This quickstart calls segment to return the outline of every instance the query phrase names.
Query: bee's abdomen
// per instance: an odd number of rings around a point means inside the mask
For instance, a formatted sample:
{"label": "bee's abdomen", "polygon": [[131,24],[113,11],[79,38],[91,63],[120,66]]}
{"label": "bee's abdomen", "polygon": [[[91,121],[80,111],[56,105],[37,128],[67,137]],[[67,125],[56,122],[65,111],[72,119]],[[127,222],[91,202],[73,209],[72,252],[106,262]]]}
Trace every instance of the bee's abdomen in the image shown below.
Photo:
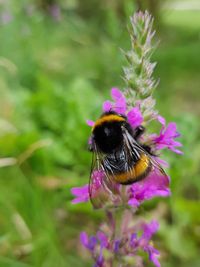
{"label": "bee's abdomen", "polygon": [[[121,166],[121,168],[115,171],[113,168],[112,173],[110,171],[109,174],[110,178],[115,180],[118,183],[125,185],[131,184],[140,180],[146,177],[150,171],[151,169],[151,162],[149,157],[144,153],[142,153],[137,161],[133,161],[131,165],[129,162],[129,166],[126,166],[127,163],[125,162],[123,163],[119,161],[117,166]],[[123,165],[123,169],[122,167]]]}

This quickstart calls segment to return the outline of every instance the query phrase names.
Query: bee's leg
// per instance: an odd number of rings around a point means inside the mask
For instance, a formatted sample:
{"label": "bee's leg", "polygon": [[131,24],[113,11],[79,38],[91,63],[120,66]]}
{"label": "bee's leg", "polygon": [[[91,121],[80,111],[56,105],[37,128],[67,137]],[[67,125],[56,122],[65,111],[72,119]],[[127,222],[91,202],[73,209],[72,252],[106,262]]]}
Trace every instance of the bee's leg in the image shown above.
{"label": "bee's leg", "polygon": [[[141,125],[136,128],[135,129],[133,132],[133,136],[136,141],[138,141],[138,140],[142,135],[145,131],[145,127]],[[141,144],[140,142],[141,147],[149,154],[153,156],[156,156],[154,152],[152,150],[151,146],[145,144]]]}
{"label": "bee's leg", "polygon": [[150,150],[152,150],[150,146],[146,145],[142,144],[144,145],[141,145],[144,150],[145,148],[145,152],[146,151],[150,154],[152,154],[152,151]]}
{"label": "bee's leg", "polygon": [[133,136],[136,141],[140,138],[145,131],[145,130],[144,126],[141,125],[136,128],[135,129],[133,132]]}
{"label": "bee's leg", "polygon": [[158,156],[154,153],[156,152],[153,152],[151,146],[143,144],[141,145],[144,150],[152,156]]}

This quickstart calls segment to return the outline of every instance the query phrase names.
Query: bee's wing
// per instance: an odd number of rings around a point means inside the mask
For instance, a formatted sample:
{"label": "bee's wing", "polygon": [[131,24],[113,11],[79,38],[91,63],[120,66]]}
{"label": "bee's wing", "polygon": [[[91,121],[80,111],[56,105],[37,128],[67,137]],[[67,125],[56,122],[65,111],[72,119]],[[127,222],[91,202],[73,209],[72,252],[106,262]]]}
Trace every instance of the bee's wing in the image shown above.
{"label": "bee's wing", "polygon": [[[167,175],[162,167],[158,161],[157,162],[156,156],[153,156],[140,145],[126,129],[125,128],[123,132],[124,140],[124,151],[126,152],[127,162],[130,162],[132,159],[133,158],[137,160],[139,159],[144,162],[143,163],[143,164],[147,164],[146,159],[141,157],[141,155],[142,153],[146,155],[149,160],[151,167],[150,165],[151,168],[149,172],[146,176],[146,178],[151,175],[153,174],[158,177],[163,176],[166,181],[169,181],[169,179]],[[137,181],[137,177],[136,176],[135,181]],[[134,171],[134,169],[131,170]]]}
{"label": "bee's wing", "polygon": [[90,174],[89,185],[89,194],[91,202],[94,208],[101,208],[109,205],[112,203],[114,203],[117,197],[118,190],[118,186],[115,182],[110,179],[104,167],[104,155],[99,151],[98,150],[95,144],[94,143],[94,148],[92,158],[91,170]]}

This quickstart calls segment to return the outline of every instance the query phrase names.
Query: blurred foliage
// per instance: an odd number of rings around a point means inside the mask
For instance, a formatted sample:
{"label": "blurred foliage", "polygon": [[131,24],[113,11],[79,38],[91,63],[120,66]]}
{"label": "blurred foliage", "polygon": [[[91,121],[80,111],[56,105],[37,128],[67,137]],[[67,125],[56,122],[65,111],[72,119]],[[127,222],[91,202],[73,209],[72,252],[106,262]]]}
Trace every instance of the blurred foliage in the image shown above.
{"label": "blurred foliage", "polygon": [[[13,165],[0,168],[0,266],[6,267],[41,266],[47,267],[64,266],[92,266],[78,242],[78,237],[80,229],[95,229],[95,222],[103,218],[101,212],[93,212],[89,204],[71,205],[70,187],[87,183],[90,166],[90,155],[87,151],[87,141],[90,131],[89,127],[84,123],[87,118],[94,119],[100,115],[102,100],[109,98],[109,91],[112,86],[123,88],[122,66],[126,64],[119,48],[128,49],[130,44],[126,26],[129,17],[137,7],[137,3],[133,1],[80,1],[76,0],[62,1],[0,1],[1,42],[0,47],[0,166]],[[161,9],[155,8],[163,23],[158,37],[161,41],[153,59],[158,62],[155,75],[160,78],[160,85],[155,94],[159,111],[168,121],[175,120],[182,135],[184,155],[180,157],[167,152],[163,154],[171,165],[169,172],[172,178],[172,197],[168,200],[156,200],[148,203],[138,212],[150,218],[158,217],[161,223],[161,228],[156,241],[162,252],[162,265],[168,267],[180,265],[184,267],[199,266],[200,228],[199,207],[200,203],[199,163],[200,159],[199,96],[198,85],[200,81],[199,39],[200,11]],[[16,165],[14,159],[18,161]]]}

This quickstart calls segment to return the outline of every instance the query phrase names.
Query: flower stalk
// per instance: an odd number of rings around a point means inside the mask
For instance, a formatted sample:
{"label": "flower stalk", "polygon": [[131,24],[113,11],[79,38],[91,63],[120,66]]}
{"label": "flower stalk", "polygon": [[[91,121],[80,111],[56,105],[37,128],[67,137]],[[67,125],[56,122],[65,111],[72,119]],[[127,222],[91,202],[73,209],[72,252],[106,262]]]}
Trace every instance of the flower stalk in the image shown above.
{"label": "flower stalk", "polygon": [[[159,227],[158,222],[154,220],[148,223],[145,222],[135,214],[142,203],[155,197],[166,197],[170,196],[170,192],[169,183],[170,179],[161,168],[155,167],[160,165],[155,165],[147,176],[143,179],[125,186],[115,182],[105,185],[110,189],[106,191],[103,182],[106,177],[104,172],[99,170],[94,170],[91,176],[91,181],[90,188],[94,194],[89,194],[89,185],[85,185],[81,187],[73,188],[71,191],[74,196],[73,203],[86,202],[90,200],[94,203],[96,208],[103,208],[106,214],[107,220],[99,228],[95,236],[89,236],[84,232],[81,233],[80,238],[82,244],[89,252],[95,263],[94,267],[109,267],[113,266],[128,267],[134,266],[139,267],[147,266],[146,254],[148,258],[156,267],[160,267],[159,259],[159,253],[154,247],[151,240],[152,236],[156,233]],[[158,152],[166,148],[178,154],[183,153],[177,148],[182,144],[174,140],[181,135],[177,131],[176,123],[170,122],[167,127],[165,120],[155,109],[155,101],[151,95],[159,82],[153,78],[153,73],[156,63],[150,61],[154,48],[152,44],[152,39],[155,34],[153,30],[153,19],[147,11],[145,13],[139,12],[134,14],[131,18],[131,27],[129,31],[131,39],[131,50],[124,53],[128,61],[128,66],[124,68],[124,79],[127,86],[123,92],[116,88],[112,88],[111,93],[112,101],[108,100],[104,102],[102,108],[104,113],[112,111],[125,117],[133,131],[142,126],[146,125],[152,120],[157,120],[161,125],[160,133],[150,134],[147,132],[141,136],[140,141],[144,145],[150,145],[152,161],[156,160],[161,165],[168,165],[157,156]],[[88,119],[87,123],[90,127],[94,127],[95,122]]]}
{"label": "flower stalk", "polygon": [[151,57],[155,49],[155,46],[152,41],[156,31],[153,30],[153,19],[151,15],[145,10],[145,13],[139,12],[134,14],[131,18],[131,26],[129,30],[131,41],[131,50],[127,52],[123,52],[128,62],[128,66],[123,68],[124,74],[124,79],[127,85],[125,91],[128,101],[128,105],[131,107],[136,105],[139,103],[145,119],[145,121],[149,121],[157,115],[157,111],[155,109],[154,111],[155,101],[152,96],[153,91],[157,88],[158,82],[153,76],[153,72],[156,65],[156,63],[151,61]]}

